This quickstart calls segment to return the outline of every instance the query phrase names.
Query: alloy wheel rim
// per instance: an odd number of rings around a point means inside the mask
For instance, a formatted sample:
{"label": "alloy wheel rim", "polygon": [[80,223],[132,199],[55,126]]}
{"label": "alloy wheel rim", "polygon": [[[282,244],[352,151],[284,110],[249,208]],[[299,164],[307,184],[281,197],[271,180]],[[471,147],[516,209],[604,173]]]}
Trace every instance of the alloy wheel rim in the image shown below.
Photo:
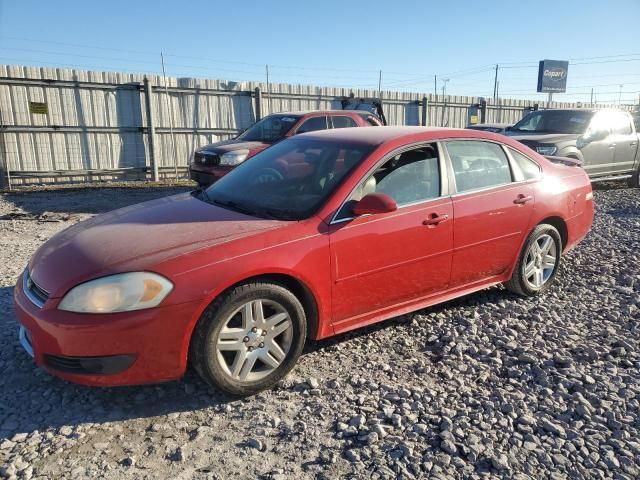
{"label": "alloy wheel rim", "polygon": [[272,300],[260,299],[247,302],[234,311],[225,321],[215,340],[215,353],[224,372],[230,379],[236,382],[253,382],[263,379],[276,370],[286,358],[291,348],[293,337],[293,323],[287,310],[279,303]]}
{"label": "alloy wheel rim", "polygon": [[549,234],[543,234],[534,241],[529,248],[525,257],[524,274],[525,281],[531,288],[538,289],[547,283],[554,271],[557,263],[556,248],[556,242]]}

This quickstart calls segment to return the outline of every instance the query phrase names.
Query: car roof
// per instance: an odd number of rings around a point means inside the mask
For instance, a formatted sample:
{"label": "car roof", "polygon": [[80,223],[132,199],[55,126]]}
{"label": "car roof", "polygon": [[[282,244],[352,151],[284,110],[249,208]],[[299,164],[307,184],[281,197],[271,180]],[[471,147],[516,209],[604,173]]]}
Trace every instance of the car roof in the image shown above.
{"label": "car roof", "polygon": [[502,128],[507,127],[513,125],[509,123],[480,123],[478,124],[472,124],[467,126],[467,128],[480,127],[497,127]]}
{"label": "car roof", "polygon": [[442,138],[460,137],[481,138],[504,142],[504,137],[485,131],[456,128],[432,127],[406,126],[380,126],[382,127],[362,128],[347,128],[320,130],[297,135],[296,138],[313,138],[330,140],[335,141],[357,142],[374,146],[381,145],[385,143],[410,137],[421,134],[423,134],[423,140],[427,141]]}
{"label": "car roof", "polygon": [[365,110],[307,110],[305,111],[300,111],[278,112],[274,112],[268,115],[280,115],[301,116],[313,114],[339,115],[340,114],[348,113],[360,115],[376,115],[372,113]]}
{"label": "car roof", "polygon": [[583,112],[594,113],[604,111],[630,113],[626,111],[621,109],[616,108],[612,108],[607,108],[562,108],[551,109],[537,110],[540,111],[556,111],[579,112]]}

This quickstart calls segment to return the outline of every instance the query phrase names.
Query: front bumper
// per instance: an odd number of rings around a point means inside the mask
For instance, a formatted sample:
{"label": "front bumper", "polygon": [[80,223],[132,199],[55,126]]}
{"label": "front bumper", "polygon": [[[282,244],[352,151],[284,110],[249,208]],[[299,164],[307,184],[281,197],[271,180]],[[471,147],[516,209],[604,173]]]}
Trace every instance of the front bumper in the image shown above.
{"label": "front bumper", "polygon": [[41,309],[26,297],[20,280],[14,291],[15,310],[20,324],[19,340],[23,347],[34,359],[38,365],[54,375],[75,383],[98,386],[112,386],[154,383],[178,379],[186,372],[188,348],[191,332],[200,314],[201,302],[197,301],[143,310],[110,314],[81,314],[57,310],[58,299],[49,299]]}
{"label": "front bumper", "polygon": [[235,167],[229,166],[224,166],[202,167],[200,168],[207,168],[207,170],[197,170],[190,166],[190,178],[196,182],[201,186],[207,186],[212,184],[218,180],[231,171]]}

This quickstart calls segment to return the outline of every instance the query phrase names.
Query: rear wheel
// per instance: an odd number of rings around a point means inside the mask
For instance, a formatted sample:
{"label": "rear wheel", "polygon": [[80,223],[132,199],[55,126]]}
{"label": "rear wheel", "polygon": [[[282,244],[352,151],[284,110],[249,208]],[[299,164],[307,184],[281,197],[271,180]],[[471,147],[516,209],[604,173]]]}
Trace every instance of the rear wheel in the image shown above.
{"label": "rear wheel", "polygon": [[552,285],[560,265],[562,248],[561,238],[556,228],[548,224],[541,224],[534,229],[527,240],[521,253],[518,262],[511,278],[505,285],[507,289],[521,296],[534,296],[544,292]]}
{"label": "rear wheel", "polygon": [[306,335],[306,319],[303,307],[295,295],[280,285],[268,283],[250,283],[235,288],[217,300],[205,311],[194,332],[190,352],[192,364],[206,382],[217,388],[233,395],[251,395],[272,386],[292,369],[302,351]]}

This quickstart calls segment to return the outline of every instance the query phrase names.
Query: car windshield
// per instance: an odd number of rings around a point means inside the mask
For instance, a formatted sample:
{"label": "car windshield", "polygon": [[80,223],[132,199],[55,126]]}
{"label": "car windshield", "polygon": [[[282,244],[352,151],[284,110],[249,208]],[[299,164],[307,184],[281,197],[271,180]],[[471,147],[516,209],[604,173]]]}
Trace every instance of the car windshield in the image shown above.
{"label": "car windshield", "polygon": [[328,199],[331,194],[346,177],[373,149],[370,145],[340,141],[309,139],[295,137],[284,141],[258,154],[242,164],[208,188],[202,196],[202,200],[239,212],[254,216],[284,220],[300,220],[310,217]]}
{"label": "car windshield", "polygon": [[239,140],[250,141],[275,142],[283,138],[294,125],[300,117],[295,115],[269,115],[248,128],[244,133],[237,137]]}
{"label": "car windshield", "polygon": [[532,112],[527,115],[509,130],[513,132],[524,132],[570,134],[583,134],[585,131],[594,113],[586,111],[556,110],[548,110],[546,111],[538,111]]}

